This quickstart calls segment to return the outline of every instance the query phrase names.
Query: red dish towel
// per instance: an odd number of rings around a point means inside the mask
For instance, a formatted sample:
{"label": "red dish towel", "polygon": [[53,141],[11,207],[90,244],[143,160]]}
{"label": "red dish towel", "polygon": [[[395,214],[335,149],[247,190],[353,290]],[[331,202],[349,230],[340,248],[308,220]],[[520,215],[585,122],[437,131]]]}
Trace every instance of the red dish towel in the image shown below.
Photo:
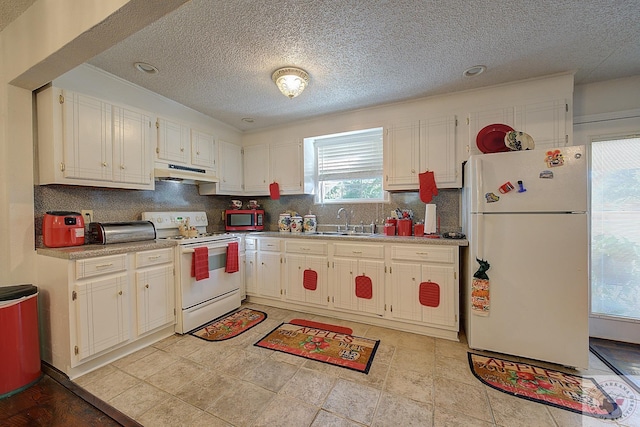
{"label": "red dish towel", "polygon": [[199,247],[194,249],[191,267],[191,276],[195,277],[196,281],[209,278],[208,249],[207,247]]}
{"label": "red dish towel", "polygon": [[232,242],[228,244],[227,250],[227,254],[225,272],[230,273],[234,273],[239,271],[238,242]]}
{"label": "red dish towel", "polygon": [[431,171],[427,171],[419,174],[419,193],[421,201],[425,203],[430,203],[432,199],[432,196],[438,195],[438,191],[435,180],[434,173]]}
{"label": "red dish towel", "polygon": [[278,182],[274,182],[269,185],[270,198],[273,200],[278,200],[280,197],[280,191]]}

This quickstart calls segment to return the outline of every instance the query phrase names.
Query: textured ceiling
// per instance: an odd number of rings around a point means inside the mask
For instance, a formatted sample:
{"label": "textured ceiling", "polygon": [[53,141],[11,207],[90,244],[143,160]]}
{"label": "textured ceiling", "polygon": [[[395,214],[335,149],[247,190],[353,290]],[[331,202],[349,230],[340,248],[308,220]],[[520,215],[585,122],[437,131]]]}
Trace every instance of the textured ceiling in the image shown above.
{"label": "textured ceiling", "polygon": [[0,0],[0,32],[10,23],[32,5],[36,0]]}
{"label": "textured ceiling", "polygon": [[[640,0],[455,0],[443,1],[393,0],[277,0],[193,0],[95,57],[89,63],[242,130],[251,130],[280,125],[332,113],[574,70],[576,85],[640,74]],[[298,97],[291,100],[280,94],[271,79],[272,72],[283,66],[299,66],[311,74],[310,86]],[[151,63],[161,70],[157,75],[144,75],[132,66],[136,60]],[[485,64],[488,71],[474,78],[464,78],[461,73],[469,66]],[[242,122],[243,117],[253,117],[254,123]]]}

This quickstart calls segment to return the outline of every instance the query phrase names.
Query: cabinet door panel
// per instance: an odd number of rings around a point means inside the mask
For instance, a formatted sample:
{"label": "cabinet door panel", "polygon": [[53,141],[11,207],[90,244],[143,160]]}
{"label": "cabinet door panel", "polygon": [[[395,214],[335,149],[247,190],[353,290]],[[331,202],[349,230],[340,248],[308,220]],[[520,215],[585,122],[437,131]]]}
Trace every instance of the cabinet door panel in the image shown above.
{"label": "cabinet door panel", "polygon": [[357,309],[362,312],[379,315],[384,315],[384,300],[383,295],[385,274],[384,276],[384,261],[362,260],[362,259],[358,261],[358,275],[366,275],[371,279],[373,286],[373,296],[371,299],[357,298]]}
{"label": "cabinet door panel", "polygon": [[419,121],[393,124],[388,127],[385,133],[384,146],[384,188],[389,190],[398,189],[412,189],[417,188],[418,180],[419,156]]}
{"label": "cabinet door panel", "polygon": [[138,184],[151,184],[152,180],[151,167],[152,156],[151,151],[152,144],[151,119],[144,114],[120,107],[114,107],[113,111],[114,133],[114,144],[113,161],[114,181]]}
{"label": "cabinet door panel", "polygon": [[245,280],[246,294],[251,295],[257,295],[257,288],[256,251],[246,251],[245,255],[246,259]]}
{"label": "cabinet door panel", "polygon": [[261,145],[257,145],[244,147],[244,191],[253,195],[265,195],[270,193],[268,189],[270,184],[269,169],[269,147],[266,143]]}
{"label": "cabinet door panel", "polygon": [[74,285],[77,295],[76,306],[78,355],[80,359],[87,357],[114,346],[129,339],[129,298],[130,300],[126,273],[112,278]]}
{"label": "cabinet door panel", "polygon": [[391,313],[394,318],[415,321],[422,321],[422,311],[418,301],[418,288],[421,277],[421,268],[420,264],[412,263],[391,263],[391,270],[392,302],[392,309]]}
{"label": "cabinet door panel", "polygon": [[306,302],[306,294],[303,285],[303,277],[305,266],[305,255],[287,254],[286,259],[286,296],[288,300],[300,302]]}
{"label": "cabinet door panel", "polygon": [[[328,293],[327,292],[328,277],[327,257],[307,256],[305,262],[304,270],[311,269],[317,273],[317,286],[315,290],[303,289],[305,293],[305,301],[312,304],[327,306],[328,303],[327,298]],[[302,287],[302,280],[299,285]]]}
{"label": "cabinet door panel", "polygon": [[515,130],[526,132],[533,138],[537,149],[565,146],[567,132],[566,128],[567,114],[567,105],[565,99],[523,105],[515,107]]}
{"label": "cabinet door panel", "polygon": [[70,92],[65,95],[65,100],[63,104],[63,147],[65,168],[64,173],[65,178],[73,178],[97,180],[112,180],[112,105],[105,102],[86,96]]}
{"label": "cabinet door panel", "polygon": [[222,141],[219,141],[219,158],[220,158],[218,170],[220,175],[220,182],[218,183],[221,194],[230,194],[228,193],[240,194],[243,189],[243,176],[242,149],[240,146]]}
{"label": "cabinet door panel", "polygon": [[191,132],[191,164],[214,170],[216,169],[216,148],[215,137],[212,135],[198,130],[192,129]]}
{"label": "cabinet door panel", "polygon": [[334,285],[333,294],[334,295],[333,302],[335,308],[350,310],[357,309],[357,303],[355,293],[354,275],[357,271],[358,261],[354,259],[334,259],[333,264],[334,269],[333,276],[333,287]]}
{"label": "cabinet door panel", "polygon": [[189,139],[190,135],[188,127],[182,124],[163,119],[158,119],[158,142],[157,151],[158,159],[165,160],[176,163],[186,164],[189,158],[188,147],[189,149]]}
{"label": "cabinet door panel", "polygon": [[141,334],[167,324],[175,322],[174,305],[173,266],[165,266],[147,270],[142,272],[136,272],[136,285],[138,293],[137,303],[138,325],[138,333]]}
{"label": "cabinet door panel", "polygon": [[303,194],[302,176],[303,174],[302,145],[301,141],[296,143],[274,144],[270,147],[271,181],[278,182],[281,194]]}
{"label": "cabinet door panel", "polygon": [[[422,265],[422,282],[434,282],[440,286],[440,304],[436,307],[427,307],[421,305],[422,311],[422,320],[427,323],[431,323],[446,326],[452,326],[456,325],[455,312],[456,303],[455,298],[454,273],[454,268],[449,266],[444,266]],[[416,289],[415,299],[418,300],[418,294]]]}
{"label": "cabinet door panel", "polygon": [[457,170],[455,137],[456,125],[456,120],[455,116],[444,117],[422,120],[420,122],[420,173],[428,170],[433,171],[436,182],[438,187],[451,186],[456,186],[457,182]]}
{"label": "cabinet door panel", "polygon": [[281,280],[281,257],[280,253],[259,252],[258,257],[258,294],[262,296],[277,298],[280,298]]}

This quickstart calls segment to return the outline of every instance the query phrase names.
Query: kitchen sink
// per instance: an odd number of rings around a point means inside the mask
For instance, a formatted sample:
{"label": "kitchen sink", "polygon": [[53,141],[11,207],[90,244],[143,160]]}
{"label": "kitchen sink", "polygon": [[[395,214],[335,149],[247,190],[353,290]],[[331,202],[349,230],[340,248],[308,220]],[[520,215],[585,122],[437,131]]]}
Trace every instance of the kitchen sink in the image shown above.
{"label": "kitchen sink", "polygon": [[374,234],[366,233],[350,231],[349,232],[339,231],[320,231],[322,232],[318,232],[314,233],[317,235],[330,236],[340,236],[371,237],[376,235]]}

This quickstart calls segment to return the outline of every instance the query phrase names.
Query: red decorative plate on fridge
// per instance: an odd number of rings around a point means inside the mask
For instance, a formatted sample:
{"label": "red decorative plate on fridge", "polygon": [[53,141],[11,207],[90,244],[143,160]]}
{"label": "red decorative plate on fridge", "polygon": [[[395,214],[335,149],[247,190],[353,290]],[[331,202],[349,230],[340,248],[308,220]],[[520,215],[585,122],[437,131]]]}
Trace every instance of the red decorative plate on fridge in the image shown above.
{"label": "red decorative plate on fridge", "polygon": [[505,135],[509,132],[515,130],[506,124],[492,124],[485,127],[479,131],[476,139],[477,147],[484,153],[494,153],[511,151],[506,145],[505,142]]}

